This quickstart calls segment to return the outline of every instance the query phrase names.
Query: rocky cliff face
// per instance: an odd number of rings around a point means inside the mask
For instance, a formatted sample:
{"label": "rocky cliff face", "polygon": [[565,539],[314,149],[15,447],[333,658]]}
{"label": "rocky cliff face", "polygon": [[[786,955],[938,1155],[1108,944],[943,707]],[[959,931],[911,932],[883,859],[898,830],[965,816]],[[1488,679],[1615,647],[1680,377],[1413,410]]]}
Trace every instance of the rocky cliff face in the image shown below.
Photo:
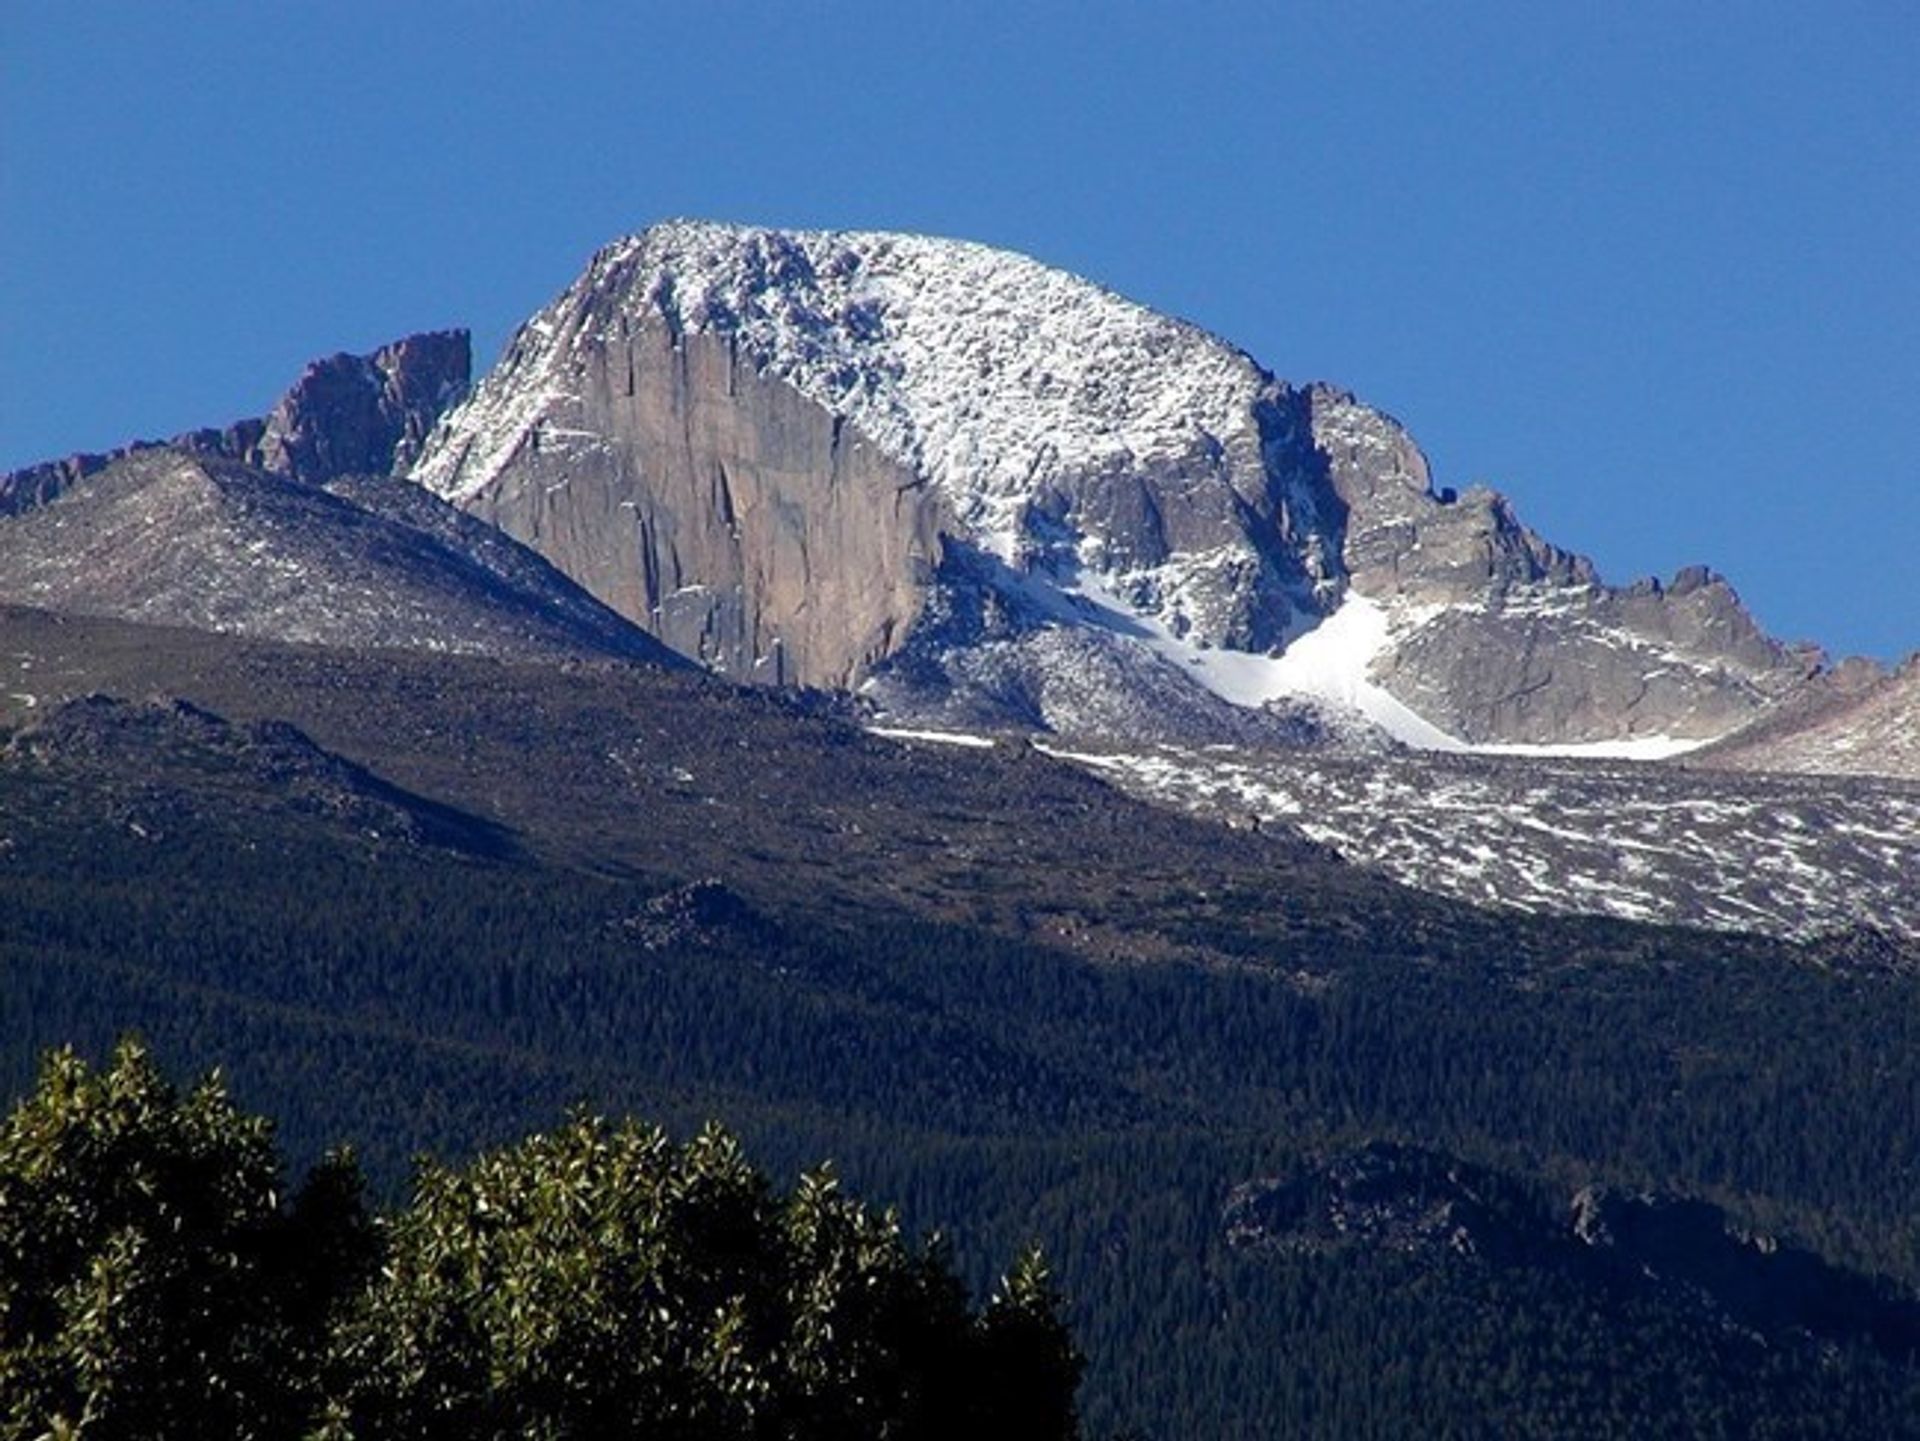
{"label": "rocky cliff face", "polygon": [[[785,654],[784,678],[844,686],[902,647],[949,557],[970,585],[982,570],[968,555],[999,562],[1009,582],[1037,567],[1092,564],[1188,630],[1256,646],[1278,643],[1311,583],[1287,534],[1296,528],[1264,465],[1261,403],[1274,388],[1257,366],[1198,332],[1015,256],[907,236],[802,236],[670,225],[606,249],[568,292],[521,331],[498,370],[432,440],[413,476],[526,540],[638,622],[687,643],[689,625],[666,599],[699,585],[739,601],[696,600],[706,658],[737,676],[763,675],[773,639]],[[608,502],[646,520],[605,535]],[[1162,366],[1185,376],[1188,395],[1163,383]],[[859,578],[853,589],[833,594],[833,577]]]}
{"label": "rocky cliff face", "polygon": [[1851,660],[1825,674],[1783,706],[1693,758],[1700,765],[1732,769],[1891,777],[1920,782],[1920,653],[1888,671],[1866,660]]}
{"label": "rocky cliff face", "polygon": [[[681,652],[738,678],[847,687],[896,647],[917,616],[940,553],[939,504],[912,471],[791,387],[767,377],[723,335],[678,333],[658,315],[595,339],[581,334],[594,312],[572,312],[548,344],[569,354],[568,386],[521,435],[492,483],[469,497],[470,512],[541,551],[598,597]],[[529,337],[503,363],[504,382],[553,357]]]}
{"label": "rocky cliff face", "polygon": [[1622,589],[1603,585],[1590,560],[1556,547],[1521,523],[1504,497],[1486,488],[1435,492],[1424,457],[1398,424],[1341,392],[1318,386],[1309,389],[1313,446],[1326,462],[1332,486],[1346,508],[1342,555],[1356,592],[1386,604],[1393,619],[1393,642],[1377,656],[1372,674],[1386,689],[1445,732],[1471,743],[1527,742],[1564,745],[1662,735],[1697,740],[1725,734],[1764,712],[1812,674],[1822,657],[1785,648],[1760,631],[1725,580],[1700,566],[1681,571],[1668,586],[1650,579]]}
{"label": "rocky cliff face", "polygon": [[668,662],[671,654],[504,534],[388,473],[410,459],[440,412],[464,394],[470,373],[466,331],[411,336],[365,356],[338,355],[312,364],[266,417],[188,433],[167,444],[141,442],[107,455],[85,455],[0,477],[0,601],[53,610],[331,645],[421,648],[520,656],[606,656]]}
{"label": "rocky cliff face", "polygon": [[[1435,492],[1423,456],[1398,424],[1337,390],[1288,386],[1218,339],[1034,261],[979,246],[902,235],[770,231],[683,222],[610,245],[567,292],[520,330],[502,363],[426,442],[412,478],[527,542],[617,610],[675,647],[737,677],[855,687],[895,717],[1129,733],[1146,711],[1183,736],[1326,730],[1357,711],[1401,738],[1431,745],[1699,740],[1735,729],[1804,679],[1811,663],[1761,636],[1724,583],[1702,573],[1619,591],[1601,585],[1589,562],[1542,541],[1491,491]],[[1348,611],[1301,659],[1296,644]]]}
{"label": "rocky cliff face", "polygon": [[441,415],[465,396],[471,380],[470,336],[462,329],[411,335],[365,356],[339,354],[313,363],[264,420],[259,440],[238,458],[271,473],[316,484],[348,474],[386,474],[409,465],[417,456],[425,437]]}

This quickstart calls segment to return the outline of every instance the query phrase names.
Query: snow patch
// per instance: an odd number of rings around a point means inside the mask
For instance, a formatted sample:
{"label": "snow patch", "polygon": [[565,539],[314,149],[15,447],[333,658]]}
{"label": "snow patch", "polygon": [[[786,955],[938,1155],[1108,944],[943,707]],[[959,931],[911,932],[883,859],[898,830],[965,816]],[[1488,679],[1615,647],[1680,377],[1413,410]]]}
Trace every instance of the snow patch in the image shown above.
{"label": "snow patch", "polygon": [[1136,613],[1111,591],[1101,577],[1083,569],[1062,590],[1097,609],[1112,627],[1130,635],[1222,699],[1252,709],[1285,699],[1317,701],[1343,712],[1357,713],[1398,741],[1422,750],[1462,751],[1466,744],[1440,730],[1367,678],[1368,667],[1390,640],[1386,612],[1374,602],[1350,591],[1336,611],[1312,629],[1294,638],[1279,655],[1264,655],[1201,644],[1175,634],[1157,617]]}
{"label": "snow patch", "polygon": [[890,739],[916,741],[978,749],[992,749],[996,743],[992,738],[967,733],[908,728],[882,727],[869,727],[869,733]]}
{"label": "snow patch", "polygon": [[1483,743],[1468,748],[1477,754],[1539,757],[1546,758],[1579,758],[1651,762],[1665,760],[1688,753],[1708,743],[1710,738],[1685,738],[1657,734],[1616,740],[1561,744]]}

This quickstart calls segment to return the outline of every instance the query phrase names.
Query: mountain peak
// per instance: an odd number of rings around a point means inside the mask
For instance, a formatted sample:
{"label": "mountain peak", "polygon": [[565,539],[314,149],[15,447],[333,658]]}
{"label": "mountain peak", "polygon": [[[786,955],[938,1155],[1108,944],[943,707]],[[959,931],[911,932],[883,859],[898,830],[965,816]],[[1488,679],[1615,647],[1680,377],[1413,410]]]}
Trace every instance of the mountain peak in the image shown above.
{"label": "mountain peak", "polygon": [[464,397],[471,380],[470,334],[462,328],[410,335],[363,356],[340,353],[312,363],[264,421],[264,432],[250,459],[262,469],[316,484],[346,474],[386,474],[411,463],[438,417]]}
{"label": "mountain peak", "polygon": [[424,457],[414,476],[449,498],[467,500],[496,477],[537,421],[529,407],[502,404],[534,388],[552,399],[567,395],[564,357],[583,345],[617,344],[636,323],[657,322],[674,334],[716,335],[930,481],[975,542],[1013,561],[1036,541],[1027,514],[1069,473],[1185,459],[1193,452],[1230,452],[1249,486],[1259,463],[1259,438],[1250,410],[1271,380],[1247,356],[1207,333],[1027,257],[969,242],[890,232],[780,230],[675,220],[603,247],[573,289],[516,335],[501,372]]}
{"label": "mountain peak", "polygon": [[[1333,386],[1290,387],[1221,338],[1025,256],[966,241],[888,232],[785,230],[688,220],[667,222],[607,245],[568,290],[519,329],[500,364],[427,440],[411,478],[533,545],[604,601],[679,649],[737,677],[857,688],[898,719],[1132,731],[1145,709],[1187,739],[1257,723],[1297,731],[1300,705],[1364,715],[1413,745],[1641,743],[1669,750],[1737,728],[1804,675],[1804,666],[1759,633],[1722,586],[1622,593],[1602,585],[1590,562],[1535,535],[1493,491],[1436,489],[1425,456],[1399,423]],[[1277,665],[1277,657],[1348,604],[1365,612],[1319,642],[1314,664]]]}

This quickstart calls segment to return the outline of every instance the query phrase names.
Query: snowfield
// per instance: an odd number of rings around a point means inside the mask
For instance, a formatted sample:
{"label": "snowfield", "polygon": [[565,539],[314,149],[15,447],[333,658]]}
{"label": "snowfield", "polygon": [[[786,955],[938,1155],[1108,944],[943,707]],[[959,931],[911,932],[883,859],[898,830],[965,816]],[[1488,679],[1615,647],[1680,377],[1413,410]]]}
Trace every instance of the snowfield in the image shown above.
{"label": "snowfield", "polygon": [[1920,784],[1783,775],[1741,775],[1595,760],[1404,753],[1369,757],[1172,746],[1097,749],[1039,741],[1044,752],[1088,767],[1141,798],[1231,822],[1284,821],[1354,863],[1380,870],[1408,885],[1480,904],[1563,914],[1595,913],[1642,921],[1754,932],[1805,940],[1863,926],[1920,941]]}

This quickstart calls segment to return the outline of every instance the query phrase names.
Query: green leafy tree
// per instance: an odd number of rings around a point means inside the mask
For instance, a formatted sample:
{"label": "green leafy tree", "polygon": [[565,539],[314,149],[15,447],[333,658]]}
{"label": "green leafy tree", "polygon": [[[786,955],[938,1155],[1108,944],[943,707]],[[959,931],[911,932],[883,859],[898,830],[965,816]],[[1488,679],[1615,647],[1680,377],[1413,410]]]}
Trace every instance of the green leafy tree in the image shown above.
{"label": "green leafy tree", "polygon": [[1076,1426],[1075,1398],[1082,1371],[1081,1359],[1060,1316],[1062,1301],[1042,1252],[1034,1246],[1023,1253],[986,1310],[981,1323],[986,1383],[983,1391],[991,1408],[989,1432],[1001,1441],[1037,1441],[1073,1433]]}
{"label": "green leafy tree", "polygon": [[459,1168],[423,1165],[411,1205],[381,1222],[369,1217],[352,1157],[329,1156],[286,1203],[270,1124],[235,1109],[216,1074],[184,1094],[168,1084],[140,1044],[124,1042],[102,1069],[61,1050],[0,1128],[0,1441],[322,1437],[323,1441],[647,1437],[673,1441],[955,1441],[999,1434],[1011,1441],[1064,1441],[1079,1434],[1072,1401],[1080,1367],[1038,1254],[1024,1258],[986,1308],[975,1313],[941,1243],[910,1244],[893,1215],[863,1208],[823,1168],[781,1195],[748,1163],[734,1138],[713,1127],[678,1145],[659,1130],[586,1116]]}
{"label": "green leafy tree", "polygon": [[976,1317],[938,1244],[910,1246],[891,1215],[874,1214],[842,1195],[828,1172],[812,1173],[783,1199],[748,1165],[734,1139],[711,1127],[681,1146],[654,1129],[581,1117],[558,1131],[482,1158],[464,1171],[426,1167],[411,1206],[394,1221],[382,1275],[338,1340],[327,1436],[372,1441],[433,1436],[735,1438],[977,1438],[984,1421],[1020,1413],[1014,1436],[1053,1440],[1078,1434],[1070,1400],[1078,1366],[1048,1293],[1026,1283]]}
{"label": "green leafy tree", "polygon": [[308,1379],[329,1306],[365,1265],[369,1240],[352,1162],[339,1158],[321,1169],[290,1212],[279,1204],[280,1167],[267,1121],[236,1111],[216,1074],[183,1095],[166,1082],[139,1043],[127,1041],[101,1070],[62,1050],[47,1059],[37,1087],[0,1126],[0,1437],[191,1438],[287,1436],[315,1397]]}

